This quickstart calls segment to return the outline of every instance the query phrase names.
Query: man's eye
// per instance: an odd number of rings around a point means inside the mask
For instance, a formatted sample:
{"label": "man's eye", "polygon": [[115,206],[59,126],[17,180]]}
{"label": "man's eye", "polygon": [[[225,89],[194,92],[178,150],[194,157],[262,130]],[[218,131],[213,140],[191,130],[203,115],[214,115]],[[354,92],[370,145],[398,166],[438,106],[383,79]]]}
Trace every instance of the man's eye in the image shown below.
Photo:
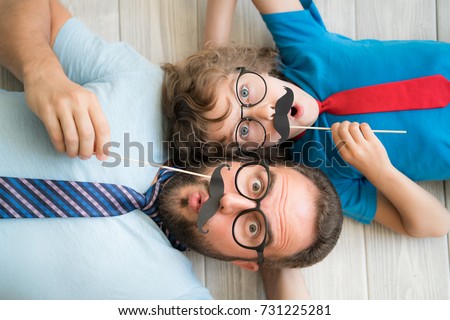
{"label": "man's eye", "polygon": [[252,192],[255,193],[259,193],[261,191],[262,187],[262,185],[260,181],[259,180],[254,182],[253,181],[252,188]]}
{"label": "man's eye", "polygon": [[250,183],[249,185],[250,189],[249,196],[254,199],[261,197],[265,189],[264,182],[258,178],[256,177],[250,181]]}
{"label": "man's eye", "polygon": [[253,221],[248,224],[248,231],[251,237],[254,237],[258,235],[259,233],[260,227],[258,221]]}

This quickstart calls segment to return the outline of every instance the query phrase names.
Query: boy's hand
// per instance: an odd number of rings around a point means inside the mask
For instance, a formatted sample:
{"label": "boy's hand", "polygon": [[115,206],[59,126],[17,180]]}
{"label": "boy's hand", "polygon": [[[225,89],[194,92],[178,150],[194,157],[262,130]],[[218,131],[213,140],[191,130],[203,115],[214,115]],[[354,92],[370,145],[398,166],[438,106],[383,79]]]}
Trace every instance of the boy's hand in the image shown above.
{"label": "boy's hand", "polygon": [[337,146],[341,145],[342,146],[339,150],[341,157],[348,163],[361,172],[364,176],[370,180],[375,179],[383,170],[390,169],[392,166],[386,151],[383,145],[373,132],[369,125],[366,122],[361,124],[354,122],[345,121],[341,123],[334,123],[331,128],[334,142]]}
{"label": "boy's hand", "polygon": [[63,73],[55,72],[44,72],[36,72],[31,78],[27,78],[24,82],[27,103],[32,111],[41,119],[45,126],[52,142],[57,151],[65,153],[70,157],[78,156],[82,159],[89,159],[95,153],[99,160],[105,160],[106,156],[103,151],[103,145],[109,141],[110,137],[109,126],[95,94],[72,82]]}

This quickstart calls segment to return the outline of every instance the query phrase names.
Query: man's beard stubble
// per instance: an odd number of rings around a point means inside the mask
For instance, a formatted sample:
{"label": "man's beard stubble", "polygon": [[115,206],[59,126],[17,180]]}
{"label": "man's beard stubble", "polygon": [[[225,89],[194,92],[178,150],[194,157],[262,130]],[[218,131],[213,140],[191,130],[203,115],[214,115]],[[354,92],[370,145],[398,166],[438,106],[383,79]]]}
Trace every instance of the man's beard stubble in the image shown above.
{"label": "man's beard stubble", "polygon": [[197,232],[197,222],[189,220],[177,211],[182,210],[189,209],[189,198],[180,198],[180,192],[185,186],[199,185],[204,184],[207,191],[209,187],[208,181],[195,176],[181,173],[178,173],[168,181],[162,189],[159,195],[159,215],[164,225],[175,237],[179,241],[191,249],[202,253],[203,251],[207,250],[206,240]]}

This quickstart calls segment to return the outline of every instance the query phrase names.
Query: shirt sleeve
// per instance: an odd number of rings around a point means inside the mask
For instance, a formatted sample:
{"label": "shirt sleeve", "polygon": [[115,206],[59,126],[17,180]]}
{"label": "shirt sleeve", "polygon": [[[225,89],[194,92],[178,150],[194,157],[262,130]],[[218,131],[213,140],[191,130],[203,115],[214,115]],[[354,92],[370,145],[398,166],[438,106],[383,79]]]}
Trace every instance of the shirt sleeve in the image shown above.
{"label": "shirt sleeve", "polygon": [[338,193],[341,200],[344,215],[362,223],[367,224],[371,223],[374,218],[377,206],[376,202],[377,200],[376,196],[377,192],[375,187],[365,178],[359,179],[341,179],[332,181]]}
{"label": "shirt sleeve", "polygon": [[326,34],[327,32],[324,24],[316,7],[312,1],[302,1],[302,4],[305,10],[298,11],[277,13],[262,15],[263,19],[272,35],[276,44],[281,51],[294,44],[296,46],[302,43],[307,43],[316,39]]}
{"label": "shirt sleeve", "polygon": [[134,73],[141,74],[150,68],[155,68],[148,61],[127,44],[119,42],[109,43],[104,40],[89,30],[85,25],[75,18],[70,18],[63,26],[57,35],[53,49],[59,60],[67,76],[74,82],[83,85],[94,81],[99,82],[110,81],[111,77],[126,73],[129,75]]}

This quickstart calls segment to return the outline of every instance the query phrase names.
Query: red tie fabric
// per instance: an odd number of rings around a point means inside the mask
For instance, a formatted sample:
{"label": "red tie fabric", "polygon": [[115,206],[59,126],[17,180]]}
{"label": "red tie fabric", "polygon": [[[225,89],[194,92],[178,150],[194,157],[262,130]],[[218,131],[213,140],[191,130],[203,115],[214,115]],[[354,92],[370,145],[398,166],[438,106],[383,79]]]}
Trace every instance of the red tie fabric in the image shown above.
{"label": "red tie fabric", "polygon": [[336,93],[332,95],[324,101],[319,103],[320,109],[320,113],[325,112],[332,114],[339,115],[359,114],[381,112],[443,108],[450,104],[450,81],[441,75],[435,75],[420,78],[377,85],[348,90]]}

